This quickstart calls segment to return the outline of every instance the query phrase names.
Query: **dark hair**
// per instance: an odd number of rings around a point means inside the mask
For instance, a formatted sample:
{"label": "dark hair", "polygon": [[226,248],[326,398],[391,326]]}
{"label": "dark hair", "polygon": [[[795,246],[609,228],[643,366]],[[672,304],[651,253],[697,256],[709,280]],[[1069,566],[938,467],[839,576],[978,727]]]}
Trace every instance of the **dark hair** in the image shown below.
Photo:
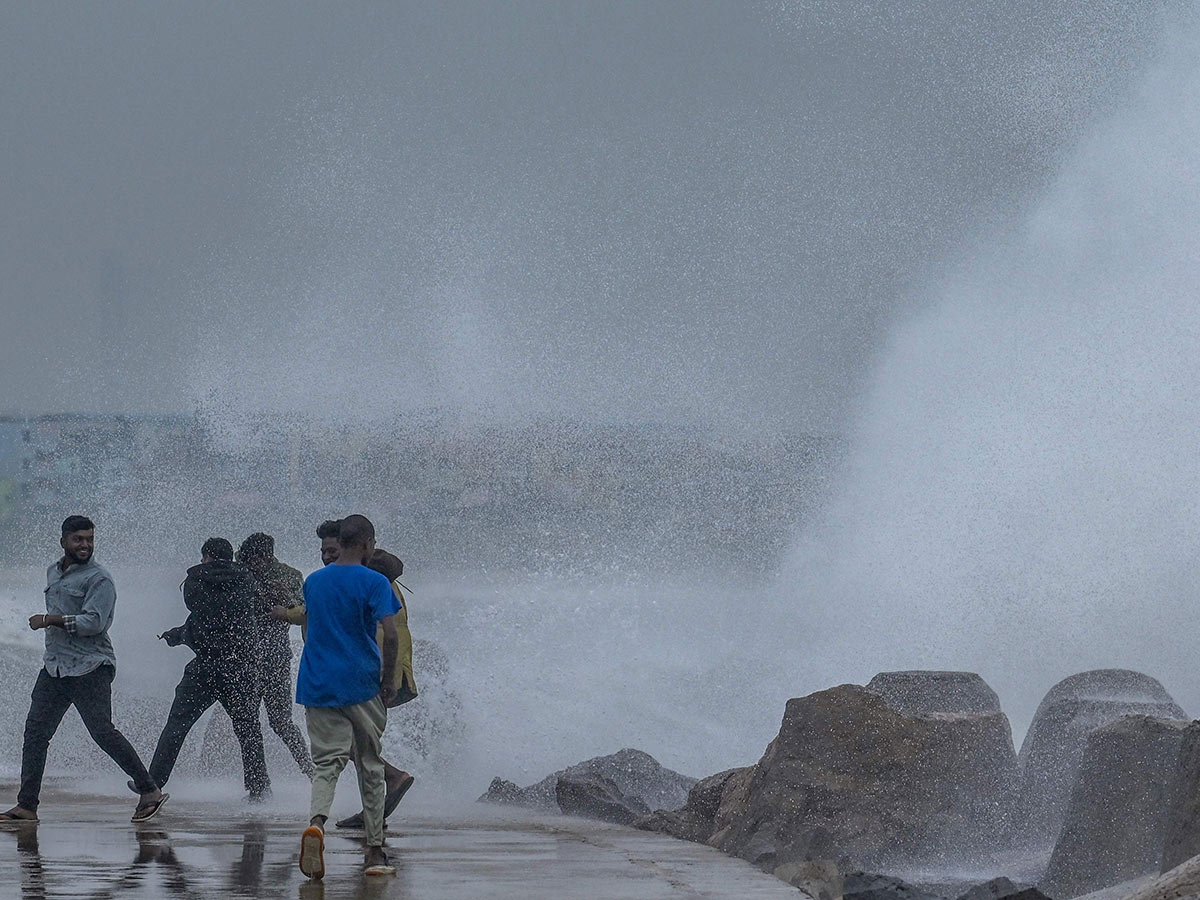
{"label": "dark hair", "polygon": [[217,537],[213,537],[206,540],[201,548],[201,552],[202,556],[208,556],[217,559],[232,561],[234,557],[234,553],[232,545],[227,539]]}
{"label": "dark hair", "polygon": [[249,559],[260,560],[268,560],[274,556],[274,540],[272,536],[261,532],[257,532],[248,536],[239,547],[238,558],[243,562]]}
{"label": "dark hair", "polygon": [[94,523],[87,517],[80,515],[71,515],[64,520],[61,527],[61,532],[64,537],[70,533],[89,530],[94,530]]}
{"label": "dark hair", "polygon": [[385,550],[377,548],[371,558],[367,563],[367,567],[381,573],[390,581],[394,581],[403,574],[403,562],[393,554]]}
{"label": "dark hair", "polygon": [[344,547],[365,547],[368,541],[375,537],[374,525],[365,516],[354,514],[341,519],[338,538],[340,544]]}
{"label": "dark hair", "polygon": [[316,530],[317,537],[322,540],[329,538],[338,539],[341,525],[341,520],[337,519],[327,519],[318,526]]}

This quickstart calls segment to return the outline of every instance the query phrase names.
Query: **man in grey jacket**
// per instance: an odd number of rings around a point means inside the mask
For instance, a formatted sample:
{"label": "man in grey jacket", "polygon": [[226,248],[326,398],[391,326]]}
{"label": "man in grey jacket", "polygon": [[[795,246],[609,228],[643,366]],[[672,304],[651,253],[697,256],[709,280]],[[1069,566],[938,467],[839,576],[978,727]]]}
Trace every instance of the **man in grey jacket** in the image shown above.
{"label": "man in grey jacket", "polygon": [[108,632],[114,617],[116,594],[111,575],[94,561],[94,524],[84,516],[70,516],[63,522],[60,544],[64,555],[47,569],[46,612],[29,617],[29,628],[45,631],[44,665],[37,677],[25,726],[18,805],[0,815],[0,821],[36,822],[40,793],[49,744],[69,706],[74,705],[94,742],[134,781],[140,798],[131,821],[144,822],[155,816],[169,795],[161,792],[129,742],[111,722],[111,686],[115,673],[115,655]]}

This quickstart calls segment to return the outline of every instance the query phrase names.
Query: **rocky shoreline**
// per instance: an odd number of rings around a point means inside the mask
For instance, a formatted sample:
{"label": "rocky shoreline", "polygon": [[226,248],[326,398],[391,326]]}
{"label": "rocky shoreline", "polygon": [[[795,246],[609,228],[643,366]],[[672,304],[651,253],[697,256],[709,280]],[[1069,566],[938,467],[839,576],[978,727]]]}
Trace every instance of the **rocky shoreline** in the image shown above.
{"label": "rocky shoreline", "polygon": [[593,818],[702,843],[748,861],[819,900],[1035,900],[1046,897],[1062,900],[1101,891],[1105,900],[1152,900],[1200,892],[1200,721],[1193,724],[1156,679],[1130,670],[1109,669],[1078,673],[1049,689],[1018,752],[996,693],[975,673],[916,671],[880,673],[866,685],[842,685],[788,701],[779,732],[756,763],[697,779],[666,769],[646,753],[631,749],[578,763],[525,788],[496,778],[480,800]]}

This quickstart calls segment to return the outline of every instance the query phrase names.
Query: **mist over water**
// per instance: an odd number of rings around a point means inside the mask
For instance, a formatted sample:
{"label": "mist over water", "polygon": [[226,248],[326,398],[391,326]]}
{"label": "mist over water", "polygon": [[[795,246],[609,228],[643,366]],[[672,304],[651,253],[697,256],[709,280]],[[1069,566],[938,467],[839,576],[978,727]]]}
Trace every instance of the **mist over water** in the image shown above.
{"label": "mist over water", "polygon": [[1200,707],[1200,689],[1193,666],[1200,497],[1196,453],[1200,429],[1200,314],[1200,258],[1196,250],[1200,229],[1200,72],[1195,18],[1176,22],[1160,58],[1138,82],[1123,109],[1093,127],[1016,233],[965,248],[958,264],[931,286],[932,304],[897,328],[880,359],[853,438],[842,485],[822,525],[803,534],[791,559],[790,594],[808,609],[822,656],[846,679],[859,681],[892,666],[979,670],[997,690],[1020,736],[1045,688],[1068,674],[1095,667],[1129,667],[1154,675],[1194,714]]}
{"label": "mist over water", "polygon": [[[506,420],[551,415],[703,422],[731,430],[840,432],[876,347],[927,268],[964,234],[1007,218],[1037,191],[1089,117],[1108,107],[1155,37],[1158,3],[983,2],[970,5],[794,2],[703,4],[684,10],[643,3],[395,4],[345,15],[318,4],[208,14],[114,2],[102,10],[12,9],[4,42],[5,114],[17,139],[0,148],[0,162],[19,176],[0,198],[11,211],[1,297],[16,311],[0,339],[9,378],[3,411],[270,411],[347,421],[447,405]],[[44,316],[73,323],[48,358]]]}
{"label": "mist over water", "polygon": [[[494,774],[525,783],[584,758],[632,745],[693,776],[753,762],[776,731],[785,699],[890,668],[968,668],[989,679],[1019,730],[1047,686],[1084,667],[1126,665],[1159,677],[1187,709],[1200,709],[1187,669],[1197,487],[1190,456],[1195,443],[1196,32],[1191,18],[1172,19],[1159,63],[1157,5],[773,3],[660,7],[641,4],[377,9],[363,21],[310,9],[283,22],[261,12],[238,21],[145,21],[135,6],[70,28],[174,54],[181,84],[204,82],[215,46],[223,75],[207,91],[149,92],[146,113],[46,123],[17,109],[33,140],[8,162],[35,184],[50,135],[105,148],[80,167],[99,188],[28,201],[8,292],[20,309],[5,337],[6,411],[181,412],[194,453],[153,462],[135,486],[114,477],[64,488],[63,498],[101,512],[97,558],[117,573],[122,603],[114,636],[127,686],[166,699],[187,656],[152,639],[183,616],[175,587],[203,537],[273,531],[283,560],[308,572],[318,565],[313,527],[324,517],[365,511],[407,565],[414,635],[445,650],[455,702],[429,710],[462,726],[432,760],[392,743],[394,760],[454,794],[477,795]],[[33,595],[45,542],[25,527],[13,589]],[[85,110],[102,102],[48,64],[41,75]],[[57,347],[38,339],[45,310],[77,324]],[[114,221],[102,241],[93,227],[63,228],[78,202],[80,222]]]}

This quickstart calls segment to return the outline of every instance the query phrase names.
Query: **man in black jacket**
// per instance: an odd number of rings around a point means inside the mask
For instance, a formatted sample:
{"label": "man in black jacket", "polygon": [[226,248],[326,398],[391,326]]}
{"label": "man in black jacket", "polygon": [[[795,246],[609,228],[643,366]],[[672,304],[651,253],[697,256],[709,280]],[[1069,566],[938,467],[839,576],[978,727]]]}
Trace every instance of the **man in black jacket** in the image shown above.
{"label": "man in black jacket", "polygon": [[171,646],[185,644],[197,654],[186,666],[149,769],[159,786],[167,783],[188,732],[213,703],[218,701],[229,715],[241,747],[245,784],[252,801],[264,800],[271,791],[265,763],[263,739],[258,717],[260,640],[254,579],[243,565],[234,562],[232,544],[223,538],[209,538],[201,548],[201,564],[189,568],[182,589],[189,615],[185,624],[159,635]]}

